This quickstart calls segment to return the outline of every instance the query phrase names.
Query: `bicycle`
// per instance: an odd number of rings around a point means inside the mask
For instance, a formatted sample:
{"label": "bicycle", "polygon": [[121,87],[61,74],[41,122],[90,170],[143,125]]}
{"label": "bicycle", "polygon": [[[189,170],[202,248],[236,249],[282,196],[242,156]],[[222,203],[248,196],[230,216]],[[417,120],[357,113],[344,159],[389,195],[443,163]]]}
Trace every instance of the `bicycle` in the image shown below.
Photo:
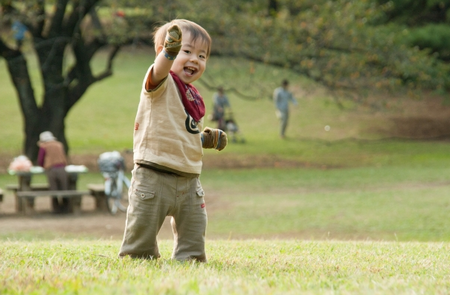
{"label": "bicycle", "polygon": [[124,160],[120,153],[116,151],[112,152],[106,152],[100,155],[98,160],[98,164],[104,180],[104,189],[106,197],[106,205],[110,214],[115,215],[119,211],[126,212],[128,204],[128,197],[127,192],[130,185],[130,180],[124,175],[125,165]]}

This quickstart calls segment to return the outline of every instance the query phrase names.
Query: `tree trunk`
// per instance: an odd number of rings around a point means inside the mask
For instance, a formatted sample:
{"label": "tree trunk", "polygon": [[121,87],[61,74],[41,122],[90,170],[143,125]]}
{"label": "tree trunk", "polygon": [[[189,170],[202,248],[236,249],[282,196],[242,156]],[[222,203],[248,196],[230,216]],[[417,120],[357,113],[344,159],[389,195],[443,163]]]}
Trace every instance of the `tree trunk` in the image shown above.
{"label": "tree trunk", "polygon": [[[43,80],[43,96],[42,105],[38,106],[30,78],[25,57],[21,51],[9,47],[0,36],[0,56],[6,60],[11,79],[17,93],[24,121],[24,137],[23,152],[31,161],[36,162],[39,149],[37,145],[40,133],[44,131],[51,131],[56,138],[64,144],[67,154],[69,150],[65,134],[65,119],[69,111],[79,100],[91,85],[112,75],[112,62],[120,48],[120,44],[113,46],[104,71],[95,76],[92,72],[90,62],[98,50],[108,45],[108,40],[105,36],[94,7],[100,0],[73,1],[69,10],[68,7],[69,1],[61,0],[55,4],[52,15],[48,16],[45,11],[45,1],[36,1],[34,11],[34,21],[27,18],[24,13],[20,20],[27,25],[28,31],[32,36],[33,46],[39,62],[40,75]],[[96,26],[103,34],[94,38],[84,39],[80,26],[88,12],[96,22]],[[70,46],[76,60],[65,75],[63,64],[67,46]]]}
{"label": "tree trunk", "polygon": [[[65,135],[65,126],[64,122],[68,109],[66,109],[67,93],[63,87],[58,87],[54,85],[62,85],[62,77],[48,74],[44,75],[44,87],[45,89],[44,102],[42,106],[37,105],[27,66],[27,62],[21,51],[15,50],[10,48],[0,39],[0,53],[6,60],[9,74],[18,96],[24,124],[23,130],[24,134],[23,153],[34,162],[37,158],[38,150],[37,142],[39,139],[39,134],[44,131],[51,131],[64,145],[68,152],[68,147]],[[55,70],[52,66],[48,68]]]}
{"label": "tree trunk", "polygon": [[33,159],[35,154],[37,155],[36,148],[33,148],[36,144],[40,128],[39,109],[36,103],[30,77],[28,72],[27,63],[21,51],[15,50],[9,47],[0,39],[0,53],[6,60],[11,80],[16,90],[24,122],[24,130],[25,138],[23,148],[23,153],[31,159]]}

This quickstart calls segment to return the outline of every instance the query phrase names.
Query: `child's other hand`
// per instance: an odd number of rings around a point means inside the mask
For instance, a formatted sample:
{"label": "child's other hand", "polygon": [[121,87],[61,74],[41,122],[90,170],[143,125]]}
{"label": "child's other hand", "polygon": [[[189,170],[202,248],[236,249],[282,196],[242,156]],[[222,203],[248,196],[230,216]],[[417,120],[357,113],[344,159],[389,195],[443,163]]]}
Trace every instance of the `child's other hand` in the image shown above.
{"label": "child's other hand", "polygon": [[181,29],[176,25],[171,25],[167,31],[165,40],[164,45],[165,51],[169,54],[173,56],[176,56],[179,52],[181,48],[182,34]]}
{"label": "child's other hand", "polygon": [[207,127],[203,130],[202,135],[202,147],[205,148],[213,148],[219,151],[223,150],[226,146],[228,141],[227,136],[227,134],[223,131],[219,129],[214,129]]}

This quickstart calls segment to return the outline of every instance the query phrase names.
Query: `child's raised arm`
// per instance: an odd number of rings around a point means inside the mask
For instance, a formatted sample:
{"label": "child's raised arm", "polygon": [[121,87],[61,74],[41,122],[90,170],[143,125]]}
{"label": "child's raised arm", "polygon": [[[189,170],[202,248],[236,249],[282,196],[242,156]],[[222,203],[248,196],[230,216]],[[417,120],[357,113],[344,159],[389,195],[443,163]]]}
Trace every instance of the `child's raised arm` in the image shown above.
{"label": "child's raised arm", "polygon": [[157,50],[157,56],[154,65],[151,78],[151,83],[154,85],[158,85],[163,79],[167,77],[172,66],[174,60],[178,54],[181,48],[182,36],[182,31],[177,25],[173,25],[168,28],[166,35],[164,45],[159,46]]}

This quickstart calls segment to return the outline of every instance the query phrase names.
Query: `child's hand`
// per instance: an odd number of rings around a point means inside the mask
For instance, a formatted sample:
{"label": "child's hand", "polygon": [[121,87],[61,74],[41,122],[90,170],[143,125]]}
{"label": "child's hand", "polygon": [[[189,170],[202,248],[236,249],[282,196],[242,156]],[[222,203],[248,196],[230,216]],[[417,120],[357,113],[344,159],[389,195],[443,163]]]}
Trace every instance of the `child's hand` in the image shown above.
{"label": "child's hand", "polygon": [[213,148],[218,150],[219,151],[223,150],[226,147],[227,143],[227,134],[223,131],[219,129],[214,129],[207,127],[203,130],[202,135],[202,147],[205,148]]}
{"label": "child's hand", "polygon": [[172,25],[167,31],[165,40],[164,44],[164,48],[167,53],[172,56],[177,56],[181,48],[182,34],[181,29],[176,25]]}

